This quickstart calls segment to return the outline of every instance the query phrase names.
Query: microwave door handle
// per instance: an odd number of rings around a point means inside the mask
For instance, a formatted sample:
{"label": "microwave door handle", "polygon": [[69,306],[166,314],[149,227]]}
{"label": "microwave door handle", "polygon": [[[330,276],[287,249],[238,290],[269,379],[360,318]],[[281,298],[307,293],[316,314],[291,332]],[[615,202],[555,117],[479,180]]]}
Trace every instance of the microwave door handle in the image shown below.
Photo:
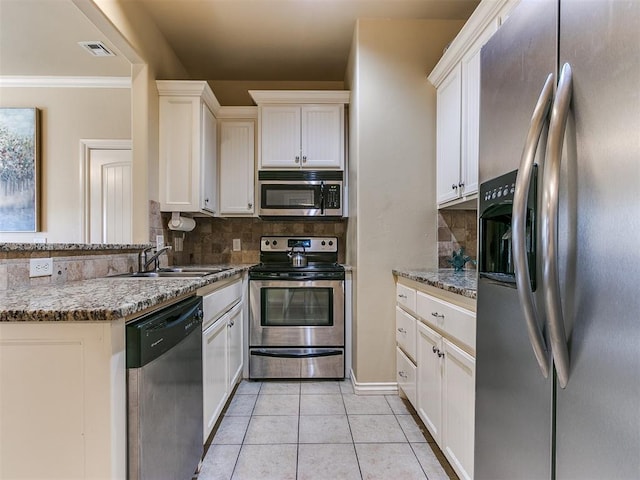
{"label": "microwave door handle", "polygon": [[325,197],[324,195],[325,185],[323,181],[321,181],[320,186],[320,214],[323,215],[324,215],[324,207]]}
{"label": "microwave door handle", "polygon": [[548,357],[548,348],[544,339],[538,319],[539,317],[533,297],[531,281],[529,274],[529,264],[525,245],[526,237],[527,202],[534,162],[542,131],[547,119],[553,95],[554,75],[549,74],[542,89],[538,100],[533,112],[517,175],[512,210],[512,234],[513,256],[516,286],[526,323],[527,331],[535,356],[544,378],[548,377],[550,368]]}

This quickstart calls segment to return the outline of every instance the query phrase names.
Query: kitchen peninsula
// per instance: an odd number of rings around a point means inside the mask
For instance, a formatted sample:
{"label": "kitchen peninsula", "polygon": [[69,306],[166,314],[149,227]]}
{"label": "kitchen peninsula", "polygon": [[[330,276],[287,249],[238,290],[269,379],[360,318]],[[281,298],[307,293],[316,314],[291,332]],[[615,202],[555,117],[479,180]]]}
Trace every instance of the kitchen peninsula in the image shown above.
{"label": "kitchen peninsula", "polygon": [[[0,453],[0,478],[15,478],[29,463],[31,476],[40,478],[126,478],[126,388],[125,323],[143,314],[196,294],[199,290],[243,273],[249,265],[229,265],[227,271],[198,278],[94,278],[98,275],[114,275],[126,273],[137,264],[137,253],[146,245],[10,244],[1,244],[0,249],[0,274],[4,287],[0,295],[0,437],[4,439]],[[29,286],[29,258],[51,257],[53,261],[52,277],[33,277],[33,285]],[[27,278],[15,283],[21,275]]]}

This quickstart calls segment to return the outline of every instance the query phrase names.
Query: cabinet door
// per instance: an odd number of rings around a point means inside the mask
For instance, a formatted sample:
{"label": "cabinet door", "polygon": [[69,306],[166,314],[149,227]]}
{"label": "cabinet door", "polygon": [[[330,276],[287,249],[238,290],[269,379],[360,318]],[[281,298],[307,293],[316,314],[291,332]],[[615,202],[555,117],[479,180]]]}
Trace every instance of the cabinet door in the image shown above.
{"label": "cabinet door", "polygon": [[437,199],[439,204],[458,198],[460,178],[461,140],[461,67],[459,63],[438,87],[437,94]]}
{"label": "cabinet door", "polygon": [[228,323],[228,352],[229,374],[229,393],[238,380],[241,374],[243,365],[243,352],[242,348],[243,336],[243,304],[239,302],[229,314]]}
{"label": "cabinet door", "polygon": [[343,125],[344,109],[343,105],[303,105],[302,110],[302,135],[301,139],[302,151],[302,166],[309,168],[343,168],[343,158],[344,142]]}
{"label": "cabinet door", "polygon": [[478,189],[479,132],[480,114],[480,76],[481,66],[480,59],[481,47],[488,41],[498,28],[498,23],[497,19],[488,25],[467,54],[463,58],[461,62],[462,77],[461,81],[462,95],[462,107],[461,118],[463,119],[461,127],[462,131],[461,142],[461,185],[459,193],[464,196],[476,193]]}
{"label": "cabinet door", "polygon": [[217,197],[216,193],[217,177],[217,133],[216,120],[213,114],[204,103],[201,105],[202,111],[202,129],[200,138],[201,144],[201,174],[199,179],[194,179],[194,182],[201,182],[200,187],[200,208],[211,213],[215,213],[217,209]]}
{"label": "cabinet door", "polygon": [[441,432],[442,418],[442,363],[438,354],[442,349],[442,336],[418,321],[417,352],[417,412],[438,444],[441,445],[442,431]]}
{"label": "cabinet door", "polygon": [[261,150],[260,164],[261,168],[277,167],[286,168],[292,168],[300,166],[301,146],[301,111],[300,106],[262,106],[260,112],[260,126],[261,136],[260,140]]}
{"label": "cabinet door", "polygon": [[228,315],[225,315],[209,327],[203,333],[203,441],[205,441],[211,432],[223,408],[227,398],[228,388],[227,339],[227,331]]}
{"label": "cabinet door", "polygon": [[238,215],[242,216],[251,215],[254,211],[254,123],[250,121],[222,121],[220,128],[220,211],[221,215],[232,216]]}
{"label": "cabinet door", "polygon": [[199,166],[192,160],[199,157],[200,153],[199,135],[200,131],[200,98],[178,97],[160,97],[160,146],[159,151],[160,159],[160,194],[161,210],[166,211],[193,211],[198,208],[197,201],[197,194],[194,190],[193,180],[199,177],[198,172],[193,170]]}
{"label": "cabinet door", "polygon": [[452,343],[445,339],[443,340],[444,356],[443,421],[443,451],[458,475],[463,479],[473,479],[474,443],[475,385],[475,359]]}

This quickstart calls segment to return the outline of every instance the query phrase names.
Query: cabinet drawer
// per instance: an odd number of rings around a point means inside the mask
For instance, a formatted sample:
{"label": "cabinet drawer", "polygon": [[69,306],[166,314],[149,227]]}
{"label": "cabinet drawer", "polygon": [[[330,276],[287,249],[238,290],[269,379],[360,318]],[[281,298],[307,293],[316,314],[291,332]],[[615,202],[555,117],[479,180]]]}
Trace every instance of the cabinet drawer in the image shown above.
{"label": "cabinet drawer", "polygon": [[416,357],[416,319],[412,316],[400,308],[396,306],[396,340],[400,348],[414,361]]}
{"label": "cabinet drawer", "polygon": [[421,292],[417,292],[416,305],[418,315],[425,320],[442,330],[450,336],[465,344],[475,350],[476,324],[474,313]]}
{"label": "cabinet drawer", "polygon": [[407,398],[414,407],[416,407],[416,367],[410,359],[398,348],[396,349],[397,365],[397,380],[398,386],[405,394]]}
{"label": "cabinet drawer", "polygon": [[242,282],[239,278],[238,280],[208,294],[203,297],[203,310],[204,314],[203,329],[209,325],[230,308],[234,304],[242,299]]}
{"label": "cabinet drawer", "polygon": [[397,295],[396,299],[398,303],[407,309],[413,312],[416,312],[416,290],[397,283]]}

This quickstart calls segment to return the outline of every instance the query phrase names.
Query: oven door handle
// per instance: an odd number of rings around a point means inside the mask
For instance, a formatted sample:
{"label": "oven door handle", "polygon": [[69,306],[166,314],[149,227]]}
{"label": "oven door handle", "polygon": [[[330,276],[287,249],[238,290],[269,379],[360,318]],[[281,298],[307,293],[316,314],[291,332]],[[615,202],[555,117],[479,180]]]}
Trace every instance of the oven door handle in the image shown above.
{"label": "oven door handle", "polygon": [[309,358],[320,357],[337,356],[343,354],[343,350],[339,349],[292,349],[288,348],[280,349],[267,349],[261,348],[256,350],[250,350],[250,355],[258,356],[284,358]]}

